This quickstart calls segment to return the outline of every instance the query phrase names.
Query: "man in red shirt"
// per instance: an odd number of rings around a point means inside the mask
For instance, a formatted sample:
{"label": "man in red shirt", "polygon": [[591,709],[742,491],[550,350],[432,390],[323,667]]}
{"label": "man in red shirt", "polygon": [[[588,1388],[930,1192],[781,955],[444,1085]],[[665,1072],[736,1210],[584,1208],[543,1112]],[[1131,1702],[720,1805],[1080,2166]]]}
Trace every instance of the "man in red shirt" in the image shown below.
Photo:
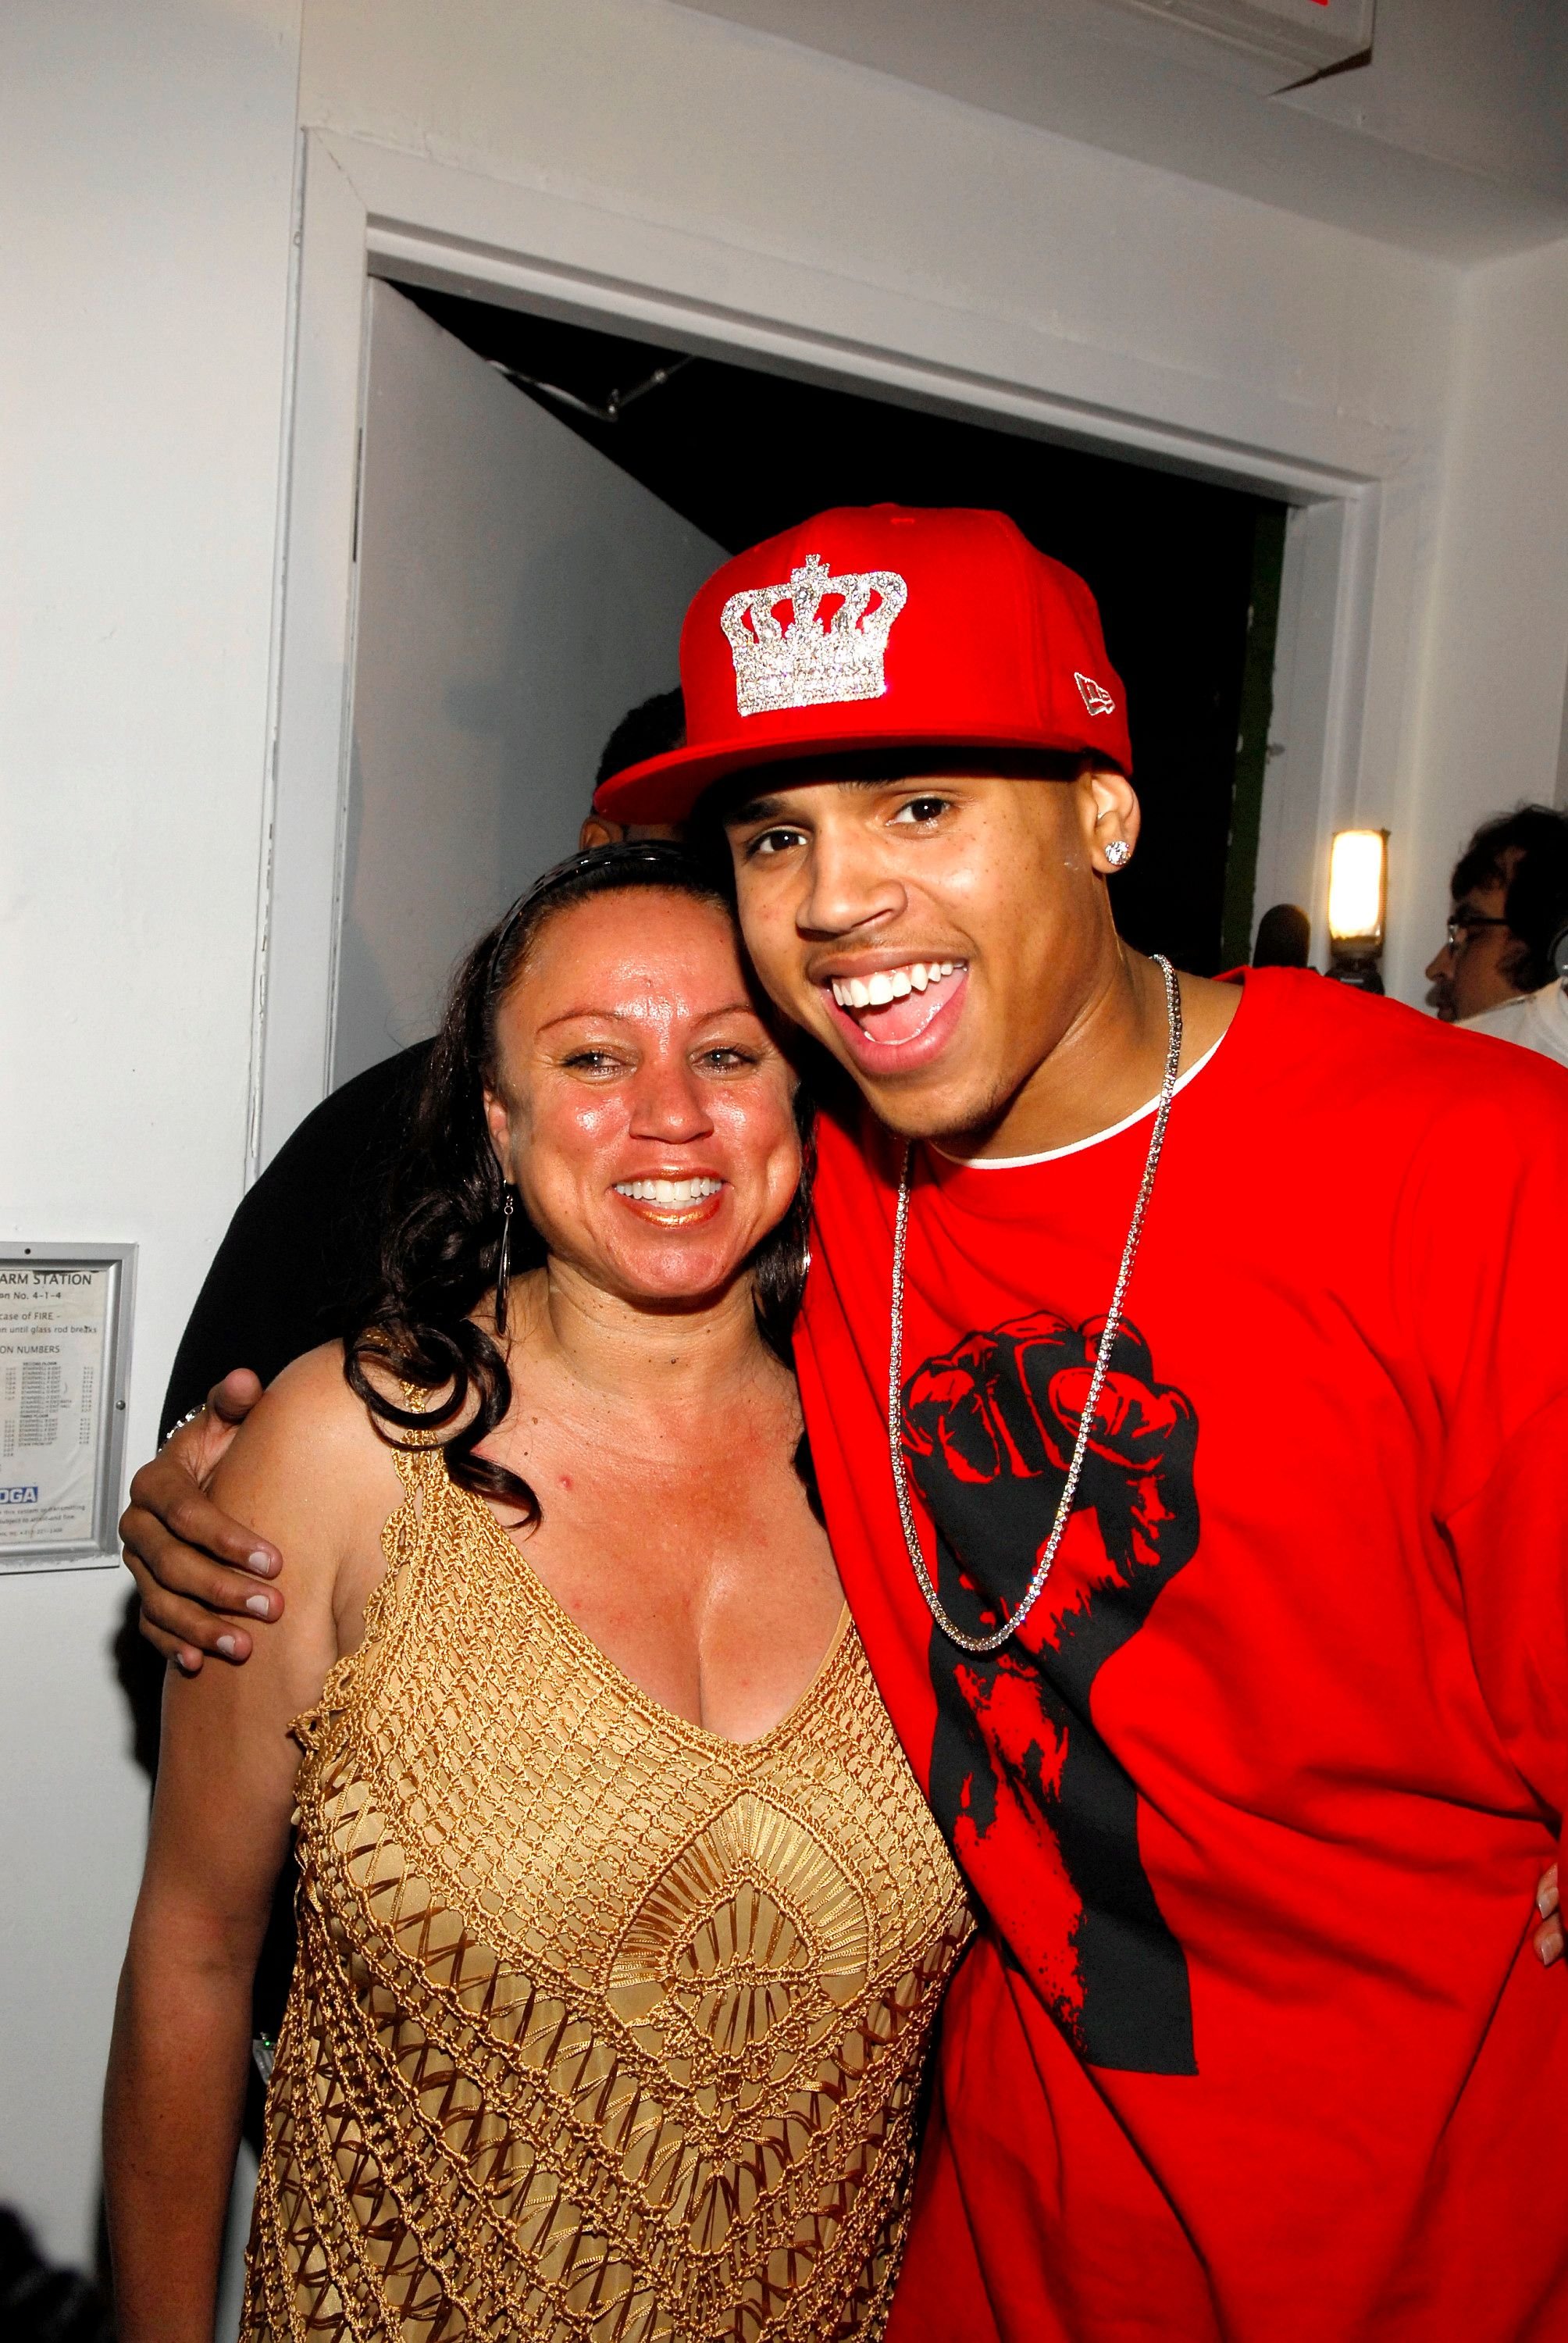
{"label": "man in red shirt", "polygon": [[689,745],[607,782],[599,803],[616,820],[684,820],[703,801],[729,834],[747,941],[771,996],[847,1070],[860,1095],[820,1125],[810,1274],[797,1352],[812,1452],[844,1584],[890,1712],[974,1888],[983,1930],[951,1993],[893,2343],[1290,2343],[1366,2337],[1504,2343],[1556,2331],[1568,2307],[1568,2167],[1555,2138],[1568,2064],[1568,2002],[1529,1944],[1529,1896],[1568,1805],[1568,1284],[1560,1242],[1568,1166],[1568,1077],[1545,1062],[1446,1032],[1409,1011],[1288,970],[1215,985],[1139,959],[1116,939],[1107,885],[1138,842],[1123,700],[1086,589],[994,515],[879,509],[827,514],[726,566],[696,598],[682,643]]}
{"label": "man in red shirt", "polygon": [[1568,2314],[1568,2162],[1552,2147],[1568,2072],[1568,2001],[1529,1949],[1527,1896],[1568,1805],[1567,1082],[1556,1070],[1488,1058],[1412,1012],[1291,971],[1179,986],[1118,943],[1106,884],[1138,840],[1122,699],[1086,590],[992,515],[881,511],[827,515],[729,564],[697,597],[682,646],[689,746],[608,782],[600,802],[618,819],[681,819],[718,783],[749,949],[772,998],[845,1066],[870,1110],[823,1127],[799,1367],[813,1453],[840,1571],[884,1694],[985,1913],[986,1930],[950,2002],[927,2167],[893,2336],[913,2338],[1525,2337]]}

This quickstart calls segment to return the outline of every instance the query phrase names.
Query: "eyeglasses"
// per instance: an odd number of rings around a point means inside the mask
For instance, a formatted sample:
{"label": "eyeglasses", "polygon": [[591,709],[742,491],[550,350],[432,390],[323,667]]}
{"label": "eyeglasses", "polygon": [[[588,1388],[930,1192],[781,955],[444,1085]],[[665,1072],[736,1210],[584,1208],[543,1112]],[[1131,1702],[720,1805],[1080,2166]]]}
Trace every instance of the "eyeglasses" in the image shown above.
{"label": "eyeglasses", "polygon": [[1470,914],[1454,916],[1449,920],[1446,926],[1447,948],[1456,951],[1463,948],[1473,931],[1490,927],[1507,928],[1508,922],[1504,917]]}

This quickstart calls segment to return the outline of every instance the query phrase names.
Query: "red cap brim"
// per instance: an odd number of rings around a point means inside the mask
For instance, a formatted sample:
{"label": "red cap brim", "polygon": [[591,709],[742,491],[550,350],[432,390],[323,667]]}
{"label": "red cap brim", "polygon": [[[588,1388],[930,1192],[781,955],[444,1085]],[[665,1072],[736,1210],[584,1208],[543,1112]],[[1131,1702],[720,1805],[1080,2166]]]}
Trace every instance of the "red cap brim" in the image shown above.
{"label": "red cap brim", "polygon": [[871,733],[864,727],[769,742],[741,737],[669,752],[628,768],[606,779],[595,792],[594,809],[610,820],[628,823],[682,823],[689,819],[705,791],[719,780],[749,769],[840,756],[862,758],[906,749],[924,751],[980,749],[1016,753],[1067,754],[1100,757],[1109,765],[1116,762],[1099,749],[1087,748],[1081,737],[1048,737],[1040,731],[966,729],[960,739],[949,730],[906,729]]}

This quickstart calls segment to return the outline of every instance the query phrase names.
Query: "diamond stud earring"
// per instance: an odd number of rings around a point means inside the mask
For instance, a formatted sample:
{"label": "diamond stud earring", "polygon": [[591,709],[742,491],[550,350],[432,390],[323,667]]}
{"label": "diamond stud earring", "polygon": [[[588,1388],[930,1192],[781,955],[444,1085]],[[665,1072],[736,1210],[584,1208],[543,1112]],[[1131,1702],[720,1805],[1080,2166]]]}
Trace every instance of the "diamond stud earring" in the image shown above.
{"label": "diamond stud earring", "polygon": [[1121,838],[1110,842],[1105,850],[1107,860],[1114,870],[1120,870],[1130,860],[1132,850],[1129,842]]}

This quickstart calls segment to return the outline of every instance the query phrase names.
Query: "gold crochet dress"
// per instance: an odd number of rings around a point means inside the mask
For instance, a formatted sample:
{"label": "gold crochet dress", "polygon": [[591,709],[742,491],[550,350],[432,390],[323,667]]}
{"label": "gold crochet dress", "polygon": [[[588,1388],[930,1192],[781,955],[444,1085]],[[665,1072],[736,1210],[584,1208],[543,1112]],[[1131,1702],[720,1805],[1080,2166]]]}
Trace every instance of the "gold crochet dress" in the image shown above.
{"label": "gold crochet dress", "polygon": [[740,1747],[681,1719],[634,1687],[573,1624],[483,1503],[450,1483],[437,1451],[399,1459],[408,1496],[384,1534],[389,1571],[372,1600],[367,1644],[332,1671],[318,1706],[298,1722],[298,1959],[270,2084],[242,2331],[246,2343],[313,2338],[571,2343],[794,2343],[881,2334],[903,2239],[920,2065],[942,1989],[970,1928],[961,1888],[848,1624],[797,1708],[760,1741]]}

